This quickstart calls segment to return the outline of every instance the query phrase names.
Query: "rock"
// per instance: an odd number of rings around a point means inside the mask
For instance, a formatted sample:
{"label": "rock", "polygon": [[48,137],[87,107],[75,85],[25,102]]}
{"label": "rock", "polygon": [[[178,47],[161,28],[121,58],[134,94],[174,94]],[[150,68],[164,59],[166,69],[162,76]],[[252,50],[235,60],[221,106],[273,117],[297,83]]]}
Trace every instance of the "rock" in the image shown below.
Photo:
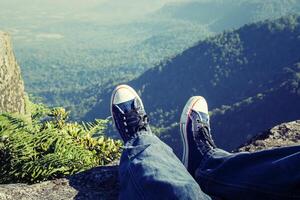
{"label": "rock", "polygon": [[[118,197],[119,186],[118,177],[118,165],[113,166],[97,167],[87,171],[76,174],[67,178],[65,178],[39,183],[32,185],[18,184],[0,185],[0,200],[4,200],[20,199],[24,200],[35,199],[44,199],[48,200],[63,199],[117,199]],[[300,120],[282,124],[260,134],[238,149],[238,151],[251,151],[249,152],[277,147],[300,144]]]}
{"label": "rock", "polygon": [[102,167],[97,167],[87,171],[76,174],[67,178],[58,179],[35,184],[31,185],[21,184],[14,184],[0,185],[0,200],[16,200],[14,199],[30,200],[34,199],[39,200],[73,199],[81,200],[82,199],[103,199],[107,200],[112,199],[117,199],[118,197],[119,184],[118,181],[118,166],[106,166]]}
{"label": "rock", "polygon": [[300,145],[300,120],[281,124],[252,138],[245,144],[240,147],[237,151],[247,151],[251,152],[259,150],[268,149],[276,147],[278,147],[296,145]]}
{"label": "rock", "polygon": [[18,113],[25,114],[25,101],[24,84],[21,75],[20,68],[17,63],[13,52],[10,37],[7,33],[0,31],[0,113],[7,112],[14,113]]}

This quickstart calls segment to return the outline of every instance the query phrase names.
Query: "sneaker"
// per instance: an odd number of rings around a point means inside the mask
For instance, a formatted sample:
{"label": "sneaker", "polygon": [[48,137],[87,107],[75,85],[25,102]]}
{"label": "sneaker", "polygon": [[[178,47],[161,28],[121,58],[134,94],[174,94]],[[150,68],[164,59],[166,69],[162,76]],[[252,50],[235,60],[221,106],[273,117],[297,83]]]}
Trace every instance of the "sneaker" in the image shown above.
{"label": "sneaker", "polygon": [[203,97],[199,96],[194,96],[189,99],[185,106],[181,115],[180,122],[180,128],[181,134],[183,141],[183,154],[182,161],[185,166],[192,175],[193,175],[195,171],[199,165],[201,161],[201,157],[202,157],[210,150],[217,147],[214,142],[210,133],[210,128],[208,110],[207,102]]}
{"label": "sneaker", "polygon": [[119,132],[122,138],[125,143],[136,135],[136,133],[143,130],[150,131],[149,125],[149,121],[146,113],[141,99],[138,95],[134,89],[127,85],[120,85],[115,88],[112,94],[111,101],[111,114],[116,128]]}

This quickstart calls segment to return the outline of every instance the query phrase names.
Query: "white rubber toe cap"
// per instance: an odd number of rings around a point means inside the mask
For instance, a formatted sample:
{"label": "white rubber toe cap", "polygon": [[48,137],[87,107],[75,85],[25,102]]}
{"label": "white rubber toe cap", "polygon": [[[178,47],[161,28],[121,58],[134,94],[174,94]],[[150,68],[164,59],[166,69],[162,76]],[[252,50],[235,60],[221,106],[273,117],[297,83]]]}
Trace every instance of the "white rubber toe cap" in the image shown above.
{"label": "white rubber toe cap", "polygon": [[112,94],[111,104],[119,104],[124,102],[129,101],[139,96],[137,94],[134,90],[134,89],[127,85],[120,85],[116,87]]}
{"label": "white rubber toe cap", "polygon": [[202,112],[208,114],[208,106],[206,101],[204,97],[200,96],[194,96],[189,99],[184,108],[182,113],[180,122],[182,123],[186,123],[189,113],[190,115],[191,110],[197,111],[198,112]]}
{"label": "white rubber toe cap", "polygon": [[195,101],[194,100],[193,104],[191,108],[196,111],[199,112],[200,112],[208,114],[208,106],[206,101],[204,97],[200,96],[195,96],[194,98],[192,97]]}

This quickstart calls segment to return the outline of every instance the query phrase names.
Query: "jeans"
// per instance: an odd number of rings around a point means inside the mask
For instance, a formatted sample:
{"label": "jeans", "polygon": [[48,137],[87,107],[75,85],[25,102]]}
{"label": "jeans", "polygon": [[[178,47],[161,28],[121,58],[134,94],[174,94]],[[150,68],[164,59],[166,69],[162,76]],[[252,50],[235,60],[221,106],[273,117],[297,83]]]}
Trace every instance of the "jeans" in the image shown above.
{"label": "jeans", "polygon": [[120,176],[120,199],[193,199],[210,200],[213,196],[221,199],[236,200],[287,200],[300,199],[300,146],[288,147],[262,151],[253,153],[229,153],[219,149],[214,149],[208,152],[202,159],[200,154],[199,157],[202,160],[194,175],[195,179],[188,172],[169,146],[164,143],[156,136],[146,132],[140,132],[136,137],[126,143],[121,157],[119,170]]}

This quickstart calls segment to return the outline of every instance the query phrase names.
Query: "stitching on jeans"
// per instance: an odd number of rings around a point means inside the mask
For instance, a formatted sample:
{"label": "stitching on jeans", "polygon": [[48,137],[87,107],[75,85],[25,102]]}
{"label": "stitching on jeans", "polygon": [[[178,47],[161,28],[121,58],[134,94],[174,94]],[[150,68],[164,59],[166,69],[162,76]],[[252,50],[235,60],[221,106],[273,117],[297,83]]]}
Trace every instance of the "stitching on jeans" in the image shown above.
{"label": "stitching on jeans", "polygon": [[156,136],[152,134],[151,130],[147,131],[142,131],[138,132],[131,136],[127,142],[126,142],[125,146],[129,145],[133,145],[131,144],[135,142],[134,141],[142,136],[150,136],[148,135],[152,136]]}
{"label": "stitching on jeans", "polygon": [[130,179],[132,182],[135,188],[141,199],[145,199],[145,198],[142,191],[141,187],[139,187],[135,180],[131,166],[131,163],[128,168],[129,173],[130,177]]}
{"label": "stitching on jeans", "polygon": [[144,145],[140,145],[133,147],[135,148],[130,149],[133,151],[134,150],[138,150],[135,152],[131,152],[129,156],[128,154],[128,157],[131,161],[135,159],[135,157],[136,157],[140,154],[144,152],[151,144],[142,144]]}
{"label": "stitching on jeans", "polygon": [[222,181],[218,181],[214,179],[210,178],[208,178],[206,174],[201,172],[199,172],[199,177],[200,175],[201,179],[205,179],[212,182],[226,186],[234,187],[245,190],[251,190],[261,192],[261,193],[274,195],[278,197],[284,197],[295,198],[299,198],[300,196],[296,195],[298,196],[292,195],[294,196],[279,194],[280,193],[276,193],[265,191],[255,188],[247,186],[243,186],[234,184],[226,183]]}

